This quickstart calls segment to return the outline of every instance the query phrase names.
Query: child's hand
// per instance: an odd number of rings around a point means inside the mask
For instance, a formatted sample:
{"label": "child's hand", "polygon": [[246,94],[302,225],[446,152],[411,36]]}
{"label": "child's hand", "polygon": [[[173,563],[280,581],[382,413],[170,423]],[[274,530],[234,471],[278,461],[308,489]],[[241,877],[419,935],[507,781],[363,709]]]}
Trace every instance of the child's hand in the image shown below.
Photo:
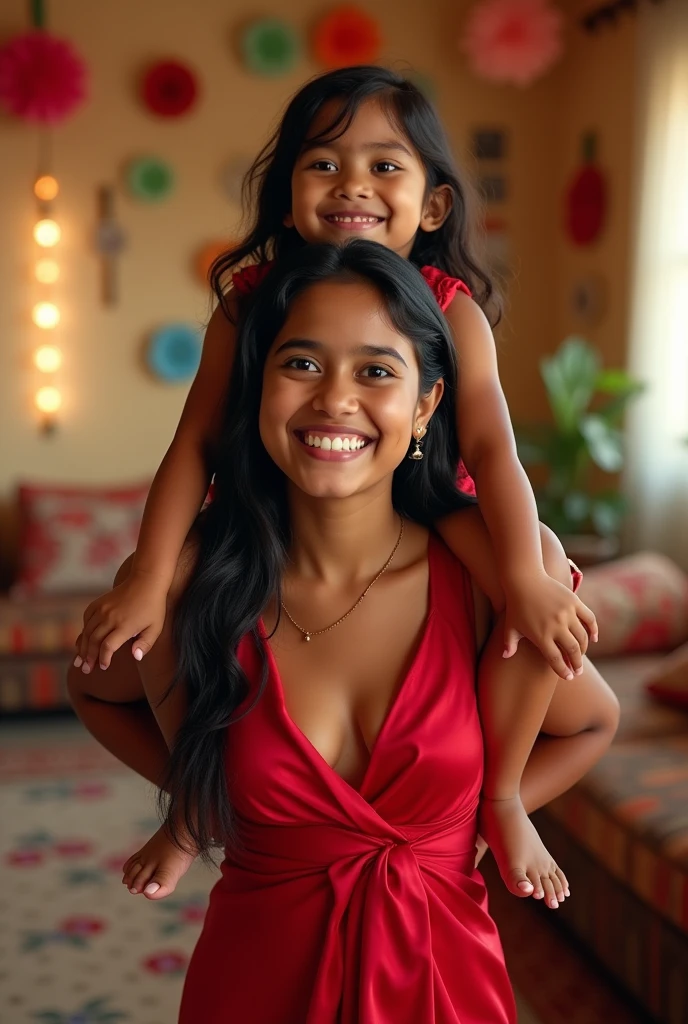
{"label": "child's hand", "polygon": [[582,661],[590,640],[597,641],[597,624],[594,614],[569,588],[542,572],[512,585],[506,594],[505,631],[505,659],[515,654],[520,640],[523,636],[536,647],[561,679],[571,679],[583,671]]}
{"label": "child's hand", "polygon": [[152,647],[162,630],[165,618],[167,590],[149,578],[130,575],[124,582],[92,602],[85,611],[83,630],[76,642],[77,653],[74,665],[85,673],[89,673],[97,662],[103,671],[109,667],[113,654],[128,640],[134,638],[132,653],[135,659],[140,661]]}

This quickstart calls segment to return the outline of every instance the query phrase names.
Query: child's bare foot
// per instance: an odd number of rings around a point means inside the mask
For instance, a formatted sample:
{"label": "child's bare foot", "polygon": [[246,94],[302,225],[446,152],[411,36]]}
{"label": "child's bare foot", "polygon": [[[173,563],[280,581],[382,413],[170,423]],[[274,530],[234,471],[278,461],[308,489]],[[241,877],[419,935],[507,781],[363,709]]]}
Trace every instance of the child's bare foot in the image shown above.
{"label": "child's bare foot", "polygon": [[143,893],[148,899],[157,900],[163,898],[174,891],[177,884],[195,859],[195,855],[181,850],[172,842],[163,825],[140,850],[127,860],[123,867],[123,882],[132,894]]}
{"label": "child's bare foot", "polygon": [[496,800],[483,799],[481,803],[479,830],[493,853],[502,878],[510,892],[521,897],[532,896],[536,899],[545,899],[547,906],[555,910],[570,893],[566,877],[548,852],[527,815],[519,796],[510,799]]}

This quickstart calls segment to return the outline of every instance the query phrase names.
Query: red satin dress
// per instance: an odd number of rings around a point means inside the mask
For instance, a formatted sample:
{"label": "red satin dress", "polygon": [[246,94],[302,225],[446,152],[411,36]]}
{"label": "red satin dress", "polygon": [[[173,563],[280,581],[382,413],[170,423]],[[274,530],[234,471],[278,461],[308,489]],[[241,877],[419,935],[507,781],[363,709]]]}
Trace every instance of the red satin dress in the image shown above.
{"label": "red satin dress", "polygon": [[[241,845],[229,848],[187,973],[179,1024],[516,1024],[516,1012],[496,926],[488,914],[485,884],[474,866],[477,810],[482,779],[483,749],[475,695],[475,648],[471,584],[467,571],[434,536],[429,545],[429,609],[422,639],[377,738],[360,789],[355,789],[331,768],[290,718],[275,660],[265,640],[270,666],[266,688],[254,707],[227,729],[226,769]],[[241,643],[238,655],[249,678],[257,686],[261,666],[254,638]]]}

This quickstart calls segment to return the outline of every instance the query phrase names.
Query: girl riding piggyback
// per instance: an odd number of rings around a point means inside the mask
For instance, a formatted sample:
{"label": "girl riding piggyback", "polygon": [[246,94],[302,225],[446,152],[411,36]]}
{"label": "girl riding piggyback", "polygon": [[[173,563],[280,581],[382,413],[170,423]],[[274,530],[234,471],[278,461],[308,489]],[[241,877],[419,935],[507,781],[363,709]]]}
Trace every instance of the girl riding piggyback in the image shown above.
{"label": "girl riding piggyback", "polygon": [[[133,638],[131,653],[140,662],[162,632],[170,588],[185,539],[207,495],[215,467],[215,451],[235,355],[236,326],[244,297],[257,286],[273,262],[306,243],[342,243],[361,237],[389,248],[414,263],[431,288],[452,329],[460,370],[455,406],[462,461],[457,468],[457,486],[476,498],[492,545],[500,588],[487,581],[484,588],[503,624],[504,657],[513,656],[520,641],[534,645],[551,667],[549,685],[498,687],[491,676],[478,684],[485,748],[485,773],[479,831],[493,851],[507,886],[515,895],[547,896],[550,907],[558,905],[551,882],[557,870],[529,820],[520,799],[521,776],[558,682],[592,671],[585,658],[589,640],[597,638],[595,617],[574,594],[578,580],[555,537],[539,525],[533,492],[518,459],[506,401],[501,387],[490,321],[496,320],[493,285],[471,250],[466,192],[452,158],[447,136],[432,105],[412,83],[384,68],[363,66],[330,72],[310,81],[292,99],[276,132],[254,162],[246,183],[251,227],[243,241],[216,261],[210,276],[219,302],[207,329],[201,362],[172,442],[155,477],[148,500],[136,552],[118,575],[116,587],[87,608],[75,666],[85,673],[108,670],[114,652]],[[452,541],[462,529],[460,511],[435,525],[449,549],[466,548]],[[423,433],[415,438],[415,457],[422,457]],[[465,566],[477,577],[481,566]]]}

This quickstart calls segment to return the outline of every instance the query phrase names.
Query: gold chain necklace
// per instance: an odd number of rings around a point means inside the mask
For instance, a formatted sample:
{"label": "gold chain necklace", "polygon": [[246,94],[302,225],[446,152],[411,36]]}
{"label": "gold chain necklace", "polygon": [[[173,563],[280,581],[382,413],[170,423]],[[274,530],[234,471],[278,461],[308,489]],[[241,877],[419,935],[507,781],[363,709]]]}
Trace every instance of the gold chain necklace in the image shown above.
{"label": "gold chain necklace", "polygon": [[281,606],[290,621],[303,636],[304,641],[310,641],[311,637],[325,633],[333,629],[339,625],[355,611],[372,587],[385,572],[389,567],[400,545],[403,536],[404,528],[404,520],[400,516],[400,529],[398,537],[393,549],[389,557],[381,569],[368,585],[356,602],[346,613],[329,626],[318,630],[306,630],[294,620],[282,600]]}

